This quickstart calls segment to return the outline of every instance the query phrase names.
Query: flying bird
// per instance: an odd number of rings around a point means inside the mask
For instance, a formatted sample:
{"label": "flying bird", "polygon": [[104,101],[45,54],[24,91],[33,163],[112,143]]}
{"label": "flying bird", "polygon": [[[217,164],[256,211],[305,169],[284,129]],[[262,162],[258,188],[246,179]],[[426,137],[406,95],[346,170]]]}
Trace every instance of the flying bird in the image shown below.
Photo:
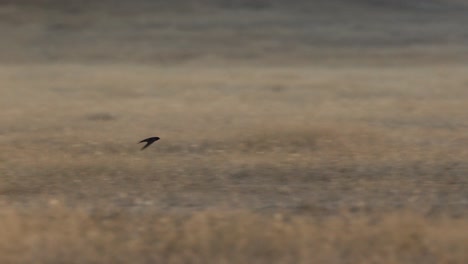
{"label": "flying bird", "polygon": [[146,142],[146,145],[145,145],[140,149],[143,150],[152,144],[156,141],[160,139],[159,137],[151,137],[140,141],[138,144],[141,143]]}

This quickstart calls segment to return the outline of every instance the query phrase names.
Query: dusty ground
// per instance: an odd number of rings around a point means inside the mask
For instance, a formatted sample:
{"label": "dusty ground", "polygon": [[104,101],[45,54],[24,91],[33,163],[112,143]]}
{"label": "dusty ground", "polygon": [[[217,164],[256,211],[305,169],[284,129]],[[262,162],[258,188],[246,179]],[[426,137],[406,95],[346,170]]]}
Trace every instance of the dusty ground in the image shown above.
{"label": "dusty ground", "polygon": [[[89,2],[26,1],[1,3],[0,102],[0,231],[0,263],[458,263],[468,262],[468,177],[468,67],[465,2],[461,1],[431,1],[409,4],[402,1],[333,1],[306,2],[258,1],[190,1],[185,4],[142,1]],[[137,141],[155,134],[162,140],[142,152]]]}

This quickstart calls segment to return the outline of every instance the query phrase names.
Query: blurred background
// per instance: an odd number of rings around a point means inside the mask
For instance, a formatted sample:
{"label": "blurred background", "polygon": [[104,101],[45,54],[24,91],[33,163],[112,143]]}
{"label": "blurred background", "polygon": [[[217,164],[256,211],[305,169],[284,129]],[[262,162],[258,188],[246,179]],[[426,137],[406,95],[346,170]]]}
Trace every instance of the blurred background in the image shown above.
{"label": "blurred background", "polygon": [[37,62],[111,63],[131,62],[141,64],[172,64],[222,62],[226,60],[247,63],[267,62],[282,65],[304,63],[329,63],[350,57],[357,59],[356,63],[392,53],[390,57],[380,59],[381,63],[393,63],[399,59],[406,61],[422,60],[426,63],[443,60],[463,60],[468,37],[464,29],[468,5],[465,1],[453,0],[402,1],[398,0],[317,0],[311,1],[253,0],[222,0],[128,1],[121,0],[109,1],[57,1],[51,0],[29,1],[23,0],[13,1],[3,0],[1,4],[1,29],[4,36],[0,60],[6,63]]}
{"label": "blurred background", "polygon": [[[69,1],[47,0],[0,0],[0,263],[428,263],[468,263],[468,162],[468,1],[459,0],[179,0],[165,1],[135,0]],[[139,140],[156,135],[162,139],[141,152]]]}

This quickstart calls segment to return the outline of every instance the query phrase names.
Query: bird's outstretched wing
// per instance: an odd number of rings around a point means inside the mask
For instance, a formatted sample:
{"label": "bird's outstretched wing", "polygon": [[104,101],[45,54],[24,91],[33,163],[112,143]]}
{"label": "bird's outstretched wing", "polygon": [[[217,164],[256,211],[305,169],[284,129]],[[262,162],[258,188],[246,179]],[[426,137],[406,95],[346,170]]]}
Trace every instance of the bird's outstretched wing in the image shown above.
{"label": "bird's outstretched wing", "polygon": [[151,137],[140,141],[139,143],[141,143],[146,142],[146,144],[140,149],[143,150],[152,144],[156,141],[160,139],[159,137]]}

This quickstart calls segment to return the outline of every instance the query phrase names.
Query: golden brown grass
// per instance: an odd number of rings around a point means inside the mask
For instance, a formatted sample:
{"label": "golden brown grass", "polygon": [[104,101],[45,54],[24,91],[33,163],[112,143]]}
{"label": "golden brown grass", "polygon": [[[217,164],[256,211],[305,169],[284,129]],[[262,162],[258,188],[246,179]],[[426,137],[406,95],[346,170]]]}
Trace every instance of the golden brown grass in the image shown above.
{"label": "golden brown grass", "polygon": [[30,209],[26,212],[8,209],[2,212],[0,223],[2,235],[0,242],[0,252],[5,263],[150,263],[464,263],[467,257],[467,224],[465,220],[441,218],[430,219],[407,212],[389,213],[378,216],[368,216],[343,213],[339,216],[320,220],[299,216],[290,216],[282,214],[260,215],[244,211],[207,211],[184,215],[159,212],[147,212],[142,215],[119,211],[95,212],[68,209],[57,203],[44,209]]}
{"label": "golden brown grass", "polygon": [[[402,70],[391,67],[351,69],[310,67],[256,68],[240,66],[222,70],[207,66],[200,68],[112,65],[40,65],[36,66],[3,66],[0,73],[4,81],[1,113],[3,122],[0,191],[4,208],[0,225],[4,230],[0,244],[2,261],[13,263],[60,263],[64,262],[97,263],[309,263],[313,262],[338,263],[464,263],[466,259],[466,161],[468,157],[465,113],[467,93],[462,87],[466,81],[464,66],[413,68]],[[156,134],[163,139],[143,152],[139,151],[138,139]]]}
{"label": "golden brown grass", "polygon": [[[442,21],[436,13],[417,11],[404,5],[387,9],[363,0],[340,6],[341,1],[318,2],[315,9],[308,6],[300,12],[301,1],[285,9],[281,0],[259,8],[240,1],[215,1],[207,7],[196,1],[184,10],[142,1],[134,6],[118,5],[110,9],[84,1],[68,7],[53,1],[24,4],[0,4],[2,45],[9,52],[0,53],[0,263],[467,263],[468,145],[468,78],[463,34],[454,26],[466,19],[447,2],[449,19]],[[137,142],[148,136],[161,136],[161,141],[142,152]],[[438,41],[448,36],[452,42],[441,45]],[[414,28],[418,28],[421,39],[414,37]],[[403,30],[395,37],[395,27]]]}

